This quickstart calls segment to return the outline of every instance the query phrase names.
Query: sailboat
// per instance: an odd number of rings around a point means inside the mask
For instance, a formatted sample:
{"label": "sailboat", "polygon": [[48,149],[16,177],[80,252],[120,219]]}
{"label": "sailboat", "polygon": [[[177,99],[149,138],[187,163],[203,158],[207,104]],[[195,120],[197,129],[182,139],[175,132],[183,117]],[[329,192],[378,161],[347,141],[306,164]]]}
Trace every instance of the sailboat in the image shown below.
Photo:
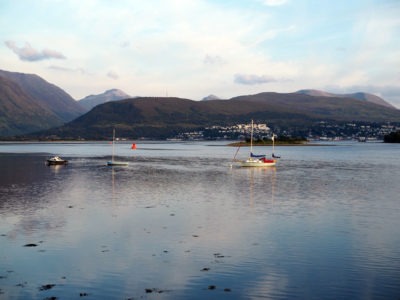
{"label": "sailboat", "polygon": [[[271,167],[276,165],[276,159],[274,159],[266,158],[266,155],[257,155],[253,154],[253,136],[254,124],[252,119],[251,125],[251,129],[250,150],[250,154],[248,158],[246,160],[240,161],[242,167]],[[273,150],[274,148],[274,135],[272,139],[273,143]]]}
{"label": "sailboat", "polygon": [[112,156],[111,161],[108,161],[107,164],[109,166],[124,166],[128,165],[128,162],[115,161],[114,159],[114,155],[115,149],[114,151],[115,145],[115,127],[113,130],[112,151]]}

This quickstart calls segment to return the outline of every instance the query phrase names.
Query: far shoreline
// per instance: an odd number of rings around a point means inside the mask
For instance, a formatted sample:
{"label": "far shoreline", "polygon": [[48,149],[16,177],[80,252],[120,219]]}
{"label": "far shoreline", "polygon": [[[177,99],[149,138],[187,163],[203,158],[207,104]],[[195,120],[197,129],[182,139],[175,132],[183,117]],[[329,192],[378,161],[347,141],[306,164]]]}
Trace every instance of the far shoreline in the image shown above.
{"label": "far shoreline", "polygon": [[[284,143],[279,143],[279,142],[274,145],[275,146],[306,146],[304,147],[311,146],[335,146],[335,144],[324,144],[304,142]],[[249,147],[252,145],[248,142],[235,142],[227,145],[227,146],[236,147]],[[260,146],[273,146],[272,143],[253,143],[252,147],[253,146],[257,147]]]}

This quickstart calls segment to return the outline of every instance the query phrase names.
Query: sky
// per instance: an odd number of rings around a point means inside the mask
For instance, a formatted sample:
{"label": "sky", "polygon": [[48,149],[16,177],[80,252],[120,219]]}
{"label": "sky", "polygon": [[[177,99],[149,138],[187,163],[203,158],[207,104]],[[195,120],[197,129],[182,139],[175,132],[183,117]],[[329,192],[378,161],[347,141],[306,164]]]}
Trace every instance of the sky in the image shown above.
{"label": "sky", "polygon": [[264,92],[294,92],[301,89],[316,89],[336,93],[368,92],[379,96],[400,109],[400,0],[145,0],[0,0],[0,70],[36,74],[61,88],[77,100],[115,88],[119,89],[132,96],[176,97],[199,100],[211,94],[223,99]]}

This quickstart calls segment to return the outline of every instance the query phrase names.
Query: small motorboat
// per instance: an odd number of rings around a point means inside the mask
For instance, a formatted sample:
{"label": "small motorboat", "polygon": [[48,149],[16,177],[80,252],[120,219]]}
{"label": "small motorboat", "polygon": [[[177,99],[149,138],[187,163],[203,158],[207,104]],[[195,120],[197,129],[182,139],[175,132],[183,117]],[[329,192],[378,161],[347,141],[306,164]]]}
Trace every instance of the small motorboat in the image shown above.
{"label": "small motorboat", "polygon": [[47,164],[50,165],[64,165],[68,163],[68,161],[63,159],[58,156],[55,156],[47,160]]}

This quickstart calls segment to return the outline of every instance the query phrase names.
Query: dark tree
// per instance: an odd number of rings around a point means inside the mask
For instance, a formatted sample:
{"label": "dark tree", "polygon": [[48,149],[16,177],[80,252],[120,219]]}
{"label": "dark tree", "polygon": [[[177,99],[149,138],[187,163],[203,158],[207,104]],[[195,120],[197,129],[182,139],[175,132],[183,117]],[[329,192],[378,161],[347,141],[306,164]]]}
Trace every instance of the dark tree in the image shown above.
{"label": "dark tree", "polygon": [[392,132],[389,134],[384,136],[384,142],[387,143],[400,143],[400,131],[395,131],[397,132]]}

